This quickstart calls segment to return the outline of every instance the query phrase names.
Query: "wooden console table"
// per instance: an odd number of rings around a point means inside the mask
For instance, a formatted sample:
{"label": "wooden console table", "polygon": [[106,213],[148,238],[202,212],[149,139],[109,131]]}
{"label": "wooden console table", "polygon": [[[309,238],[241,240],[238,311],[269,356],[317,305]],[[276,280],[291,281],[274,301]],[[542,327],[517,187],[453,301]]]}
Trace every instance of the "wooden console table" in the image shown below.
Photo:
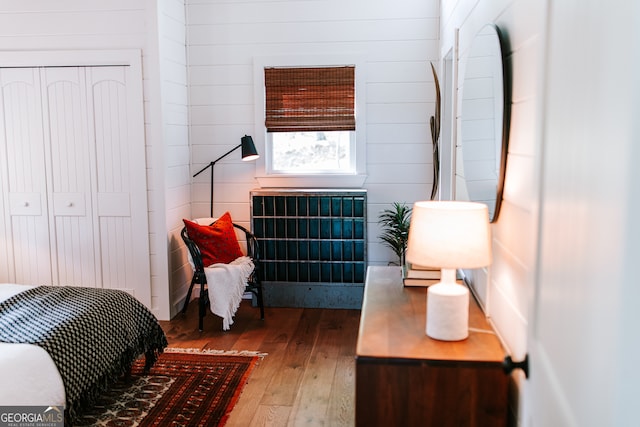
{"label": "wooden console table", "polygon": [[400,267],[368,267],[356,354],[356,426],[438,426],[477,426],[506,427],[508,414],[507,409],[508,376],[501,370],[505,352],[496,335],[472,296],[470,301],[469,338],[463,341],[449,342],[433,340],[425,334],[426,310],[426,287],[403,287]]}

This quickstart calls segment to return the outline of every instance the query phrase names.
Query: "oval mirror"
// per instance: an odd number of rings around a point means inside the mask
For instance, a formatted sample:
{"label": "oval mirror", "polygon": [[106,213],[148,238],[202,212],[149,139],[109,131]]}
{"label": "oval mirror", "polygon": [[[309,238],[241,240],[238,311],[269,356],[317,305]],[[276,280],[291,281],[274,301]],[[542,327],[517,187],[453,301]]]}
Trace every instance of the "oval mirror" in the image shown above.
{"label": "oval mirror", "polygon": [[[496,222],[500,208],[506,166],[509,110],[503,53],[499,31],[495,25],[486,25],[477,34],[472,43],[467,60],[462,89],[461,120],[462,170],[458,173],[463,176],[468,200],[488,204],[490,221]],[[457,198],[464,198],[464,191],[457,191]]]}

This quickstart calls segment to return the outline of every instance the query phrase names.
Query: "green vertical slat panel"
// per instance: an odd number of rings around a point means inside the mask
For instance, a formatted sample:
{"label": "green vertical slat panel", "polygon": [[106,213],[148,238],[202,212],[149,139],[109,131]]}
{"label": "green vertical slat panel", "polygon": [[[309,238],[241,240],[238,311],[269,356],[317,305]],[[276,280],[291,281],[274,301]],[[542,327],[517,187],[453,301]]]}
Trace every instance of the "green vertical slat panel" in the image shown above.
{"label": "green vertical slat panel", "polygon": [[287,264],[285,263],[277,263],[276,266],[276,280],[286,282],[287,280]]}
{"label": "green vertical slat panel", "polygon": [[315,263],[313,264],[309,264],[310,282],[320,282],[320,264]]}
{"label": "green vertical slat panel", "polygon": [[343,220],[340,218],[335,218],[331,219],[331,239],[335,239],[338,240],[343,238]]}
{"label": "green vertical slat panel", "polygon": [[286,216],[291,217],[297,216],[297,197],[287,196],[286,199]]}
{"label": "green vertical slat panel", "polygon": [[353,211],[353,198],[351,197],[344,197],[342,201],[342,216],[345,217],[352,217],[354,212]]}
{"label": "green vertical slat panel", "polygon": [[273,218],[265,218],[264,221],[264,236],[260,236],[262,237],[267,238],[274,238],[276,237],[275,228],[275,219]]}
{"label": "green vertical slat panel", "polygon": [[343,245],[341,241],[332,241],[331,244],[331,260],[334,261],[344,261],[343,253],[342,251]]}
{"label": "green vertical slat panel", "polygon": [[343,268],[343,280],[348,283],[354,283],[354,277],[353,264],[348,262],[346,262],[342,264]]}
{"label": "green vertical slat panel", "polygon": [[356,240],[363,240],[365,236],[364,235],[364,225],[365,227],[364,219],[355,219],[353,225],[353,238]]}
{"label": "green vertical slat panel", "polygon": [[321,271],[321,281],[324,282],[330,282],[332,281],[331,274],[331,264],[327,263],[323,263],[320,265]]}
{"label": "green vertical slat panel", "polygon": [[275,204],[275,215],[280,217],[285,215],[286,214],[285,205],[285,197],[281,196],[277,196],[274,198]]}
{"label": "green vertical slat panel", "polygon": [[322,240],[318,243],[320,243],[320,259],[323,261],[332,261],[331,250],[331,242],[326,240]]}
{"label": "green vertical slat panel", "polygon": [[309,276],[309,264],[307,263],[300,263],[299,266],[299,279],[297,279],[301,282],[306,282],[310,281]]}
{"label": "green vertical slat panel", "polygon": [[275,213],[274,202],[274,197],[272,196],[267,196],[263,198],[263,203],[264,215],[267,217],[273,217]]}
{"label": "green vertical slat panel", "polygon": [[266,281],[274,281],[276,280],[276,276],[275,265],[273,262],[266,262],[268,263],[263,263],[265,278]]}
{"label": "green vertical slat panel", "polygon": [[310,218],[308,221],[309,228],[308,229],[308,235],[310,239],[318,239],[320,236],[320,220],[316,218]]}
{"label": "green vertical slat panel", "polygon": [[364,218],[364,214],[365,204],[364,198],[354,198],[354,216],[356,217],[360,217]]}
{"label": "green vertical slat panel", "polygon": [[298,248],[298,259],[302,261],[306,261],[309,260],[309,242],[307,241],[299,241],[297,242]]}
{"label": "green vertical slat panel", "polygon": [[342,252],[343,260],[350,261],[354,260],[354,252],[353,248],[354,244],[352,241],[344,241],[343,243],[342,241],[343,250]]}
{"label": "green vertical slat panel", "polygon": [[319,202],[318,197],[309,197],[308,206],[308,215],[311,216],[318,216],[320,211],[319,210]]}
{"label": "green vertical slat panel", "polygon": [[354,238],[353,229],[353,219],[348,218],[342,220],[342,238],[345,239],[349,239],[349,240]]}
{"label": "green vertical slat panel", "polygon": [[298,270],[298,263],[289,263],[287,264],[288,272],[287,277],[287,281],[293,282],[297,282],[301,279],[299,279]]}
{"label": "green vertical slat panel", "polygon": [[297,224],[298,238],[301,239],[305,239],[309,236],[308,232],[309,228],[309,219],[305,218],[298,218],[297,220]]}
{"label": "green vertical slat panel", "polygon": [[286,241],[284,240],[277,240],[275,241],[276,245],[276,255],[274,259],[277,260],[286,260],[287,258],[287,248]]}
{"label": "green vertical slat panel", "polygon": [[342,276],[342,263],[332,263],[331,266],[331,278],[332,282],[341,283],[345,282],[345,281]]}
{"label": "green vertical slat panel", "polygon": [[331,219],[327,218],[321,218],[320,221],[320,238],[323,239],[327,239],[325,240],[331,239],[331,235],[332,227]]}
{"label": "green vertical slat panel", "polygon": [[260,217],[264,215],[263,198],[262,196],[254,196],[252,200],[253,200],[253,208],[252,213],[254,217]]}
{"label": "green vertical slat panel", "polygon": [[298,197],[296,198],[297,202],[297,212],[298,216],[307,216],[308,214],[308,208],[309,198],[307,197]]}
{"label": "green vertical slat panel", "polygon": [[309,242],[309,259],[313,261],[319,261],[320,259],[320,242],[316,240]]}
{"label": "green vertical slat panel", "polygon": [[336,217],[341,217],[342,215],[342,204],[343,198],[341,197],[332,197],[331,200],[331,216]]}
{"label": "green vertical slat panel", "polygon": [[275,222],[275,237],[283,240],[287,238],[286,229],[286,223],[284,218],[282,218],[276,217]]}
{"label": "green vertical slat panel", "polygon": [[330,216],[331,210],[331,197],[325,196],[319,198],[320,206],[320,216]]}
{"label": "green vertical slat panel", "polygon": [[273,260],[277,259],[276,256],[276,244],[274,240],[263,240],[262,245],[263,248],[264,246],[264,253],[263,260]]}
{"label": "green vertical slat panel", "polygon": [[264,236],[264,219],[260,218],[253,220],[253,231],[256,236]]}
{"label": "green vertical slat panel", "polygon": [[297,224],[297,220],[294,218],[287,218],[286,221],[286,234],[287,238],[289,238],[294,239],[299,238],[300,234],[298,230]]}
{"label": "green vertical slat panel", "polygon": [[365,250],[363,241],[355,241],[354,244],[354,260],[360,261],[364,261],[365,256],[364,255],[364,250]]}
{"label": "green vertical slat panel", "polygon": [[358,283],[362,283],[364,282],[365,274],[365,268],[364,264],[355,264],[354,273],[354,282]]}

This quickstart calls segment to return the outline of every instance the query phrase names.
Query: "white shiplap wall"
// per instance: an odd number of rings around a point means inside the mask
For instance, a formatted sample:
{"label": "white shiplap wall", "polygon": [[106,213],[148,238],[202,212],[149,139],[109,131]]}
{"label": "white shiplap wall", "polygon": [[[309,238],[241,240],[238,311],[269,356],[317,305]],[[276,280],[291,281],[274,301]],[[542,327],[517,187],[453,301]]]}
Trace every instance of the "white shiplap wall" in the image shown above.
{"label": "white shiplap wall", "polygon": [[[511,122],[505,182],[504,197],[498,221],[492,225],[493,241],[493,263],[489,271],[477,270],[472,273],[473,285],[489,316],[504,340],[508,351],[518,361],[527,353],[527,339],[530,304],[535,285],[539,198],[541,130],[542,81],[544,60],[545,3],[528,0],[500,0],[496,1],[460,0],[456,2],[443,2],[441,17],[441,53],[442,57],[455,46],[457,29],[459,58],[458,79],[460,87],[463,81],[467,54],[476,33],[487,23],[497,24],[507,41],[507,64],[512,77]],[[524,411],[521,398],[518,407],[517,399],[512,402],[512,416],[516,417]],[[459,119],[462,92],[458,92],[458,117]],[[520,393],[524,388],[522,378],[518,376]],[[461,132],[458,127],[458,145]]]}
{"label": "white shiplap wall", "polygon": [[0,5],[0,50],[18,50],[93,49],[143,48],[147,40],[145,23],[147,16],[147,0],[114,0],[109,2],[74,0],[55,2],[44,0],[23,1],[1,0]]}
{"label": "white shiplap wall", "polygon": [[[168,253],[167,274],[169,280],[168,299],[161,305],[170,307],[171,316],[176,314],[181,307],[176,306],[185,295],[192,271],[187,262],[185,248],[179,233],[183,226],[182,218],[191,218],[191,191],[188,103],[188,80],[186,46],[186,12],[184,0],[163,0],[158,2],[159,79],[161,83],[162,133],[164,162],[164,208],[166,215],[164,222],[168,235],[168,249],[162,253]],[[162,264],[157,270],[162,272]]]}
{"label": "white shiplap wall", "polygon": [[[437,0],[407,0],[397,3],[381,0],[317,1],[291,0],[275,2],[258,0],[230,2],[210,0],[187,0],[187,12],[192,172],[198,170],[239,143],[244,134],[252,135],[254,128],[254,94],[253,61],[255,56],[330,55],[356,54],[365,58],[366,92],[366,172],[368,176],[364,186],[368,190],[369,240],[368,255],[370,264],[387,264],[395,256],[379,243],[378,212],[396,201],[411,203],[429,198],[431,186],[431,148],[428,121],[434,110],[435,94],[429,61],[437,61],[438,53],[439,6]],[[241,162],[239,152],[231,155],[215,166],[214,216],[229,210],[235,221],[249,224],[249,191],[257,186],[254,164]],[[192,198],[194,216],[208,216],[210,174],[204,173],[194,179]]]}

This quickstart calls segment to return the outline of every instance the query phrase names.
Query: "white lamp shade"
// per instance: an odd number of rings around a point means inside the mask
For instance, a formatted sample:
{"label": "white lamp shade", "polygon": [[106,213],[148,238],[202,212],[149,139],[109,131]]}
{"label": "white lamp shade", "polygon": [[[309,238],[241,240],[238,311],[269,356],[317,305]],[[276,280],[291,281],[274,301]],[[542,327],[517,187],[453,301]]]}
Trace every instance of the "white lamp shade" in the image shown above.
{"label": "white lamp shade", "polygon": [[488,266],[492,260],[489,218],[487,206],[481,203],[453,201],[421,201],[414,204],[412,211],[407,248],[407,261],[417,265],[444,269],[473,268]]}

